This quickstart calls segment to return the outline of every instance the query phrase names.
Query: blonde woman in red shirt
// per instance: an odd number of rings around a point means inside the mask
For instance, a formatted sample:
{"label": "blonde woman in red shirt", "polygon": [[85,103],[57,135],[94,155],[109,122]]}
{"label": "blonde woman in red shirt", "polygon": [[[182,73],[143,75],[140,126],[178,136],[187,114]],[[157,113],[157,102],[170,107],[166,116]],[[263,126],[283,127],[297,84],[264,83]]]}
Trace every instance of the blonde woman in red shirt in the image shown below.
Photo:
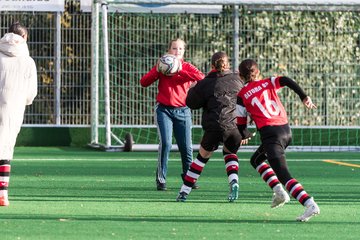
{"label": "blonde woman in red shirt", "polygon": [[[185,101],[188,90],[191,84],[204,78],[204,74],[194,66],[183,59],[186,43],[181,39],[175,39],[170,41],[167,53],[174,55],[181,61],[182,65],[177,73],[169,75],[165,75],[159,72],[156,65],[146,74],[140,80],[141,86],[147,87],[157,82],[158,86],[158,93],[156,98],[155,115],[155,120],[158,130],[160,140],[159,147],[158,163],[156,173],[156,182],[157,190],[162,191],[167,190],[166,181],[167,170],[169,155],[172,145],[173,133],[181,155],[182,165],[182,172],[181,176],[184,177],[192,161],[192,154],[193,156],[191,129],[192,125],[191,115],[191,111],[186,105]],[[198,186],[193,187],[198,189]]]}

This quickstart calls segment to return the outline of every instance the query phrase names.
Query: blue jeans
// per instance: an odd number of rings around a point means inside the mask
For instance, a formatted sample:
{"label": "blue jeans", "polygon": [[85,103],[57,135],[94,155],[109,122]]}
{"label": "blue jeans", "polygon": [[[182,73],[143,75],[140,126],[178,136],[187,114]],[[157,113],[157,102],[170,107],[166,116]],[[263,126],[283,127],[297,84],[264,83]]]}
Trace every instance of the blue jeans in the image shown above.
{"label": "blue jeans", "polygon": [[167,170],[169,155],[171,150],[173,133],[181,155],[182,165],[182,175],[185,175],[191,164],[193,155],[192,143],[191,128],[192,128],[191,111],[188,107],[169,107],[159,104],[157,104],[155,108],[155,119],[157,126],[160,140],[158,153],[158,164],[156,174],[156,181],[159,183],[165,183],[166,181]]}

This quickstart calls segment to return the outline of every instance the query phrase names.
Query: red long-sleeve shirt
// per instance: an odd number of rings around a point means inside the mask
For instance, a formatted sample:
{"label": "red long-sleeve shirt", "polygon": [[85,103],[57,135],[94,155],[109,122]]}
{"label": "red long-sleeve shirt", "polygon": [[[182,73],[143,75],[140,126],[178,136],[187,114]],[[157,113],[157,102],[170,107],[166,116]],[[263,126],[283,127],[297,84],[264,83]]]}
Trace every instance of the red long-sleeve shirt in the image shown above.
{"label": "red long-sleeve shirt", "polygon": [[283,106],[277,93],[282,87],[286,86],[293,90],[300,98],[303,101],[307,96],[300,86],[293,80],[287,77],[274,77],[261,80],[252,81],[245,84],[238,94],[237,119],[237,125],[247,125],[247,115],[250,114],[258,129],[259,129],[265,126],[276,126],[283,125],[288,123],[287,114]]}
{"label": "red long-sleeve shirt", "polygon": [[[279,125],[283,125],[288,123],[287,116],[286,112],[276,92],[282,87],[279,82],[280,77],[274,77],[261,80],[253,81],[246,83],[240,91],[238,95],[241,98],[243,105],[251,116],[255,123],[258,129],[262,128],[262,127],[271,125],[274,126]],[[239,125],[246,124],[246,116],[239,116],[237,121]],[[237,107],[239,110],[242,106],[241,105]],[[243,110],[238,112],[244,112]]]}
{"label": "red long-sleeve shirt", "polygon": [[191,84],[196,81],[202,80],[205,76],[203,73],[190,63],[183,61],[182,64],[182,70],[172,76],[167,76],[162,74],[157,71],[155,66],[146,74],[141,78],[140,82],[141,86],[145,87],[149,86],[157,80],[159,80],[158,85],[158,92],[156,100],[160,103],[167,106],[177,107],[181,107],[186,106],[185,100],[187,95],[187,92]]}

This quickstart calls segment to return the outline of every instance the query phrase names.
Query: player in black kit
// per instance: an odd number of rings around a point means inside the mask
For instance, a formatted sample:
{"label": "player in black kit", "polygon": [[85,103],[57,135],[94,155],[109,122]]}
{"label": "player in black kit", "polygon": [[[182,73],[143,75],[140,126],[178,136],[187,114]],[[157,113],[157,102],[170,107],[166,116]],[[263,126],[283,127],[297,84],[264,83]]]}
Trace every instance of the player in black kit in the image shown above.
{"label": "player in black kit", "polygon": [[196,158],[192,163],[184,178],[183,184],[176,200],[184,202],[196,182],[200,176],[203,169],[214,151],[223,143],[223,153],[230,190],[228,199],[231,203],[238,198],[238,158],[236,154],[243,139],[250,137],[245,133],[239,133],[236,123],[236,106],[237,94],[243,86],[238,74],[231,71],[228,56],[223,52],[218,52],[213,55],[211,60],[212,68],[211,72],[206,76],[204,80],[200,81],[190,89],[187,96],[186,103],[191,109],[203,109],[202,120],[202,126],[204,133],[200,146],[199,152]]}

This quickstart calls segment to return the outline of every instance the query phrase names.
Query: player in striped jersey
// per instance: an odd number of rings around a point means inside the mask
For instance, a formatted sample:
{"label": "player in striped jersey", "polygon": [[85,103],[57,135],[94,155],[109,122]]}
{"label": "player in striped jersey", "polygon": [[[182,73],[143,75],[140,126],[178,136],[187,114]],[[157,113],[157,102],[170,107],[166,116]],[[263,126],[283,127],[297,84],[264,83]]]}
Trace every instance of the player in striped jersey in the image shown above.
{"label": "player in striped jersey", "polygon": [[301,184],[290,175],[285,156],[285,150],[292,140],[292,134],[289,126],[286,112],[277,94],[278,89],[286,86],[293,90],[300,98],[306,107],[310,109],[316,108],[310,97],[306,95],[299,85],[294,81],[287,77],[275,77],[263,79],[259,79],[260,73],[258,65],[254,60],[246,59],[239,64],[239,73],[241,78],[245,84],[238,94],[237,107],[237,122],[239,130],[246,129],[247,123],[247,117],[250,116],[255,123],[261,138],[261,144],[251,158],[251,165],[258,171],[262,178],[274,192],[271,208],[279,207],[290,201],[290,197],[283,188],[282,184],[285,186],[286,190],[306,208],[304,213],[296,219],[299,221],[308,221],[311,217],[320,213],[320,209],[312,197],[306,192]]}

